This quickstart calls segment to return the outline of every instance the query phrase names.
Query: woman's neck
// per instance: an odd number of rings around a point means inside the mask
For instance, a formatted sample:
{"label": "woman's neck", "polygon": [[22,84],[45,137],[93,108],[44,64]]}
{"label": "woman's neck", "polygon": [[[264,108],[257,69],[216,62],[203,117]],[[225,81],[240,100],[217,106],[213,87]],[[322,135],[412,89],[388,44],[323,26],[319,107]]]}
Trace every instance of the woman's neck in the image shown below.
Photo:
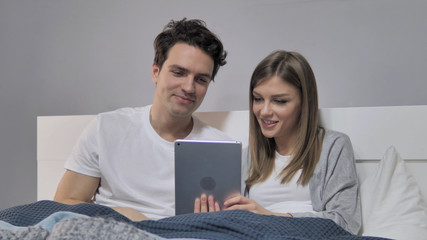
{"label": "woman's neck", "polygon": [[289,156],[293,154],[294,152],[297,140],[297,134],[295,133],[296,134],[291,134],[286,136],[278,137],[277,137],[274,139],[276,144],[276,150],[280,155],[285,156]]}

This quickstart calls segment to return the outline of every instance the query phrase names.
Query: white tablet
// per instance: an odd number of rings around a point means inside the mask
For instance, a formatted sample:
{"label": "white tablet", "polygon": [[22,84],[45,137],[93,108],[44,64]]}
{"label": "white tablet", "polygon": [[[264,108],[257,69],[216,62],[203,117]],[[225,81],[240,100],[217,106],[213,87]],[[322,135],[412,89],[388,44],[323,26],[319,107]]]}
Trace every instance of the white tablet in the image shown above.
{"label": "white tablet", "polygon": [[195,140],[176,140],[175,145],[175,211],[176,215],[194,212],[194,200],[203,193],[207,195],[213,195],[223,209],[223,201],[230,195],[241,191],[241,166],[242,146],[241,142],[235,141],[217,141]]}

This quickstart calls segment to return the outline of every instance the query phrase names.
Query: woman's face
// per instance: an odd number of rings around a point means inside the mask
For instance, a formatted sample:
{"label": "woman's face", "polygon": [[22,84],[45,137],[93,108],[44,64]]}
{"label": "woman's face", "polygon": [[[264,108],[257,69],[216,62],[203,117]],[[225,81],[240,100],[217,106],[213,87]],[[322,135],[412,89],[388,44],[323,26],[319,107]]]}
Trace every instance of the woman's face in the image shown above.
{"label": "woman's face", "polygon": [[292,141],[296,141],[296,138],[298,130],[298,123],[301,110],[301,100],[300,91],[295,87],[278,76],[272,76],[272,77],[262,82],[253,89],[253,112],[261,128],[263,135],[268,138],[274,138],[277,144],[283,140],[286,142]]}

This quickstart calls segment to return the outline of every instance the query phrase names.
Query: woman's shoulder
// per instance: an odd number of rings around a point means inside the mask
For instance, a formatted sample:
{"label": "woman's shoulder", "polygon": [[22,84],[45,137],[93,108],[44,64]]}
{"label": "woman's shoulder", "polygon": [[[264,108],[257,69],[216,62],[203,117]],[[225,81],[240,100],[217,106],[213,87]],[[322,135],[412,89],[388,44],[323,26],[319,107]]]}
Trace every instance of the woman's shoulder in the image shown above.
{"label": "woman's shoulder", "polygon": [[353,147],[350,139],[348,135],[342,132],[337,131],[328,129],[325,129],[325,131],[322,146],[322,154],[326,154],[328,157],[332,153],[340,152],[344,150],[345,151],[351,152],[353,151]]}
{"label": "woman's shoulder", "polygon": [[325,133],[322,146],[322,151],[320,161],[327,163],[326,165],[333,168],[339,161],[342,165],[347,167],[348,164],[352,164],[354,161],[354,157],[353,148],[349,136],[346,134],[338,131],[330,130],[325,130]]}
{"label": "woman's shoulder", "polygon": [[331,144],[339,142],[346,143],[350,143],[350,139],[348,135],[342,132],[337,131],[329,129],[325,129],[324,132],[323,144]]}

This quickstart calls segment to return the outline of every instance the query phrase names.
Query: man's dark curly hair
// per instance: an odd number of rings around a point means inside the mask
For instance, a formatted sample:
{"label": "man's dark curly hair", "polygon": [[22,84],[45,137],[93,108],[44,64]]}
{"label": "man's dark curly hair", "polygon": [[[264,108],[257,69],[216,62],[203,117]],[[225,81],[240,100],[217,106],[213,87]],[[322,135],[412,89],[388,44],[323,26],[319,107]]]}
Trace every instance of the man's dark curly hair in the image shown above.
{"label": "man's dark curly hair", "polygon": [[211,80],[213,81],[216,74],[220,66],[226,65],[226,60],[225,60],[227,53],[223,48],[222,44],[218,37],[207,28],[204,21],[196,19],[188,20],[185,17],[184,19],[177,21],[172,20],[165,26],[163,30],[156,38],[154,42],[155,55],[154,60],[155,64],[161,69],[168,56],[169,51],[176,43],[181,42],[199,48],[209,55],[214,60],[214,67]]}

